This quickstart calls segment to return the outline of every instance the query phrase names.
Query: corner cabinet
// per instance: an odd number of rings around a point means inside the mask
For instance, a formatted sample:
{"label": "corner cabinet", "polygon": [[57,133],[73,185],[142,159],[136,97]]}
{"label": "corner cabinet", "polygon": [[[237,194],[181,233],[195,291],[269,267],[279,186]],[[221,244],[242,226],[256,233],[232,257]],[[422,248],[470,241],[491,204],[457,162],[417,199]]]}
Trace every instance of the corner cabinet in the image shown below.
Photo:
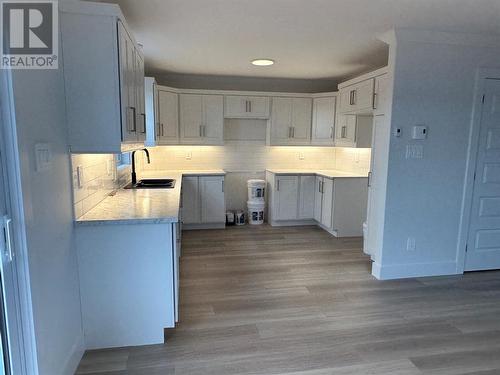
{"label": "corner cabinet", "polygon": [[225,227],[225,205],[224,182],[224,176],[218,175],[186,176],[182,178],[182,215],[183,229],[220,228]]}
{"label": "corner cabinet", "polygon": [[118,6],[109,4],[78,2],[61,3],[61,45],[63,60],[64,79],[70,151],[76,153],[120,153],[124,143],[138,144],[143,143],[146,137],[146,119],[144,95],[144,60],[142,52],[135,41]]}
{"label": "corner cabinet", "polygon": [[312,100],[312,98],[284,97],[273,97],[270,124],[270,145],[282,146],[289,145],[310,145],[311,141]]}
{"label": "corner cabinet", "polygon": [[354,112],[357,113],[365,111],[370,112],[373,110],[374,91],[374,79],[372,78],[344,87],[339,90],[340,98],[339,113],[350,113]]}
{"label": "corner cabinet", "polygon": [[223,145],[223,139],[224,115],[223,108],[223,95],[180,94],[179,95],[180,144],[205,145]]}
{"label": "corner cabinet", "polygon": [[333,146],[335,139],[335,131],[336,97],[319,97],[313,99],[313,107],[312,128],[311,145],[318,145]]}

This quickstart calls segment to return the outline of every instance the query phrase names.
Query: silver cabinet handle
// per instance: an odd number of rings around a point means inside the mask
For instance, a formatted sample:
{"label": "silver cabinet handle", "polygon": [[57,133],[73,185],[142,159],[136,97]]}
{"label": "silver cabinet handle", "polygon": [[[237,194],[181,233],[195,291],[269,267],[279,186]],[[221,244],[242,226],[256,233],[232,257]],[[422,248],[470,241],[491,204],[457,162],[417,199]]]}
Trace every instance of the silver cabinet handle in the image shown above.
{"label": "silver cabinet handle", "polygon": [[136,108],[134,107],[129,107],[132,109],[133,113],[133,127],[131,131],[132,132],[136,132],[137,130],[137,123],[136,112]]}
{"label": "silver cabinet handle", "polygon": [[141,115],[143,118],[143,130],[140,132],[144,134],[146,133],[146,117],[145,113],[141,113]]}
{"label": "silver cabinet handle", "polygon": [[248,101],[249,105],[249,112],[252,112],[252,102],[250,101]]}
{"label": "silver cabinet handle", "polygon": [[11,225],[12,219],[9,218],[5,216],[3,219],[4,221],[5,244],[6,248],[5,249],[5,256],[9,262],[13,260],[13,251],[12,247],[11,230]]}
{"label": "silver cabinet handle", "polygon": [[372,174],[371,170],[368,174],[368,178],[367,185],[369,187],[371,187],[371,180]]}
{"label": "silver cabinet handle", "polygon": [[372,103],[372,107],[373,109],[377,109],[378,103],[378,97],[377,93],[373,93]]}
{"label": "silver cabinet handle", "polygon": [[222,180],[222,191],[224,194],[224,180]]}
{"label": "silver cabinet handle", "polygon": [[206,137],[206,127],[204,124],[203,129],[203,137]]}
{"label": "silver cabinet handle", "polygon": [[158,138],[161,134],[161,125],[160,123],[156,123],[156,135]]}
{"label": "silver cabinet handle", "polygon": [[322,181],[320,179],[318,182],[318,192],[321,193],[321,185]]}
{"label": "silver cabinet handle", "polygon": [[295,127],[292,127],[292,138],[295,138]]}
{"label": "silver cabinet handle", "polygon": [[334,126],[332,126],[331,129],[330,134],[330,138],[332,138],[333,140],[334,136]]}
{"label": "silver cabinet handle", "polygon": [[277,181],[276,190],[279,191],[279,184],[280,180],[278,179]]}
{"label": "silver cabinet handle", "polygon": [[199,136],[202,137],[203,136],[202,133],[202,126],[200,123],[199,130]]}
{"label": "silver cabinet handle", "polygon": [[161,125],[161,136],[164,136],[164,124],[163,123],[159,124]]}

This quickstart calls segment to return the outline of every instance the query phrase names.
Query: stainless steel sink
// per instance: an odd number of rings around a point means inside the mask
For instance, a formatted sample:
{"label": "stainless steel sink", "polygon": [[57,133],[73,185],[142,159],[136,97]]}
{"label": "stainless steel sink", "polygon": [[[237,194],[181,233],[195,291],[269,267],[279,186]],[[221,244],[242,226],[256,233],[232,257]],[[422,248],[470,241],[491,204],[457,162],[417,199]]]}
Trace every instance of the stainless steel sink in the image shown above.
{"label": "stainless steel sink", "polygon": [[141,179],[135,184],[130,183],[123,188],[128,189],[156,189],[160,188],[167,189],[171,189],[175,187],[176,179]]}

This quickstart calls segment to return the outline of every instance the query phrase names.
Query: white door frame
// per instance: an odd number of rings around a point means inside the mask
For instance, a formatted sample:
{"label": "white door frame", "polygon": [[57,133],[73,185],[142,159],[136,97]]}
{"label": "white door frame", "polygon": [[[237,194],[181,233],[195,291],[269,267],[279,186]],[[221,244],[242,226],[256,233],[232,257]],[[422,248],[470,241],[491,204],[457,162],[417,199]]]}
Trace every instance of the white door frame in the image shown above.
{"label": "white door frame", "polygon": [[18,287],[19,310],[22,331],[20,335],[23,343],[23,360],[26,373],[21,375],[38,375],[38,368],[35,333],[31,295],[28,253],[26,234],[26,225],[24,217],[24,208],[21,184],[21,172],[19,156],[13,88],[12,71],[4,69],[0,71],[0,99],[2,103],[1,109],[3,112],[0,118],[4,122],[0,128],[0,141],[3,147],[2,157],[5,168],[4,173],[7,175],[11,214],[13,222],[17,224],[11,227],[15,245],[16,266]]}
{"label": "white door frame", "polygon": [[481,125],[483,102],[483,97],[485,90],[486,79],[500,79],[500,69],[496,68],[479,68],[477,71],[474,92],[473,107],[469,137],[469,143],[468,147],[464,189],[463,193],[461,215],[457,248],[457,256],[456,261],[457,273],[463,273],[465,269],[466,251],[471,220],[471,215],[473,199],[474,183],[474,174],[476,171],[477,158],[479,146],[479,137]]}

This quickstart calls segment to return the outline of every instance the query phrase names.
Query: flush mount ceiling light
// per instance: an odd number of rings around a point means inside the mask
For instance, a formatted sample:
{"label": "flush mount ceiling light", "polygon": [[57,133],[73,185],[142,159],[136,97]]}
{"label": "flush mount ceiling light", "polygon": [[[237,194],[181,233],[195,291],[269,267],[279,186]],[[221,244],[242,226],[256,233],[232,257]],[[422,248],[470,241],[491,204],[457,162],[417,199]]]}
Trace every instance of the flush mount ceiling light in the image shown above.
{"label": "flush mount ceiling light", "polygon": [[251,61],[252,64],[256,66],[270,66],[274,64],[274,60],[268,59],[255,59]]}

